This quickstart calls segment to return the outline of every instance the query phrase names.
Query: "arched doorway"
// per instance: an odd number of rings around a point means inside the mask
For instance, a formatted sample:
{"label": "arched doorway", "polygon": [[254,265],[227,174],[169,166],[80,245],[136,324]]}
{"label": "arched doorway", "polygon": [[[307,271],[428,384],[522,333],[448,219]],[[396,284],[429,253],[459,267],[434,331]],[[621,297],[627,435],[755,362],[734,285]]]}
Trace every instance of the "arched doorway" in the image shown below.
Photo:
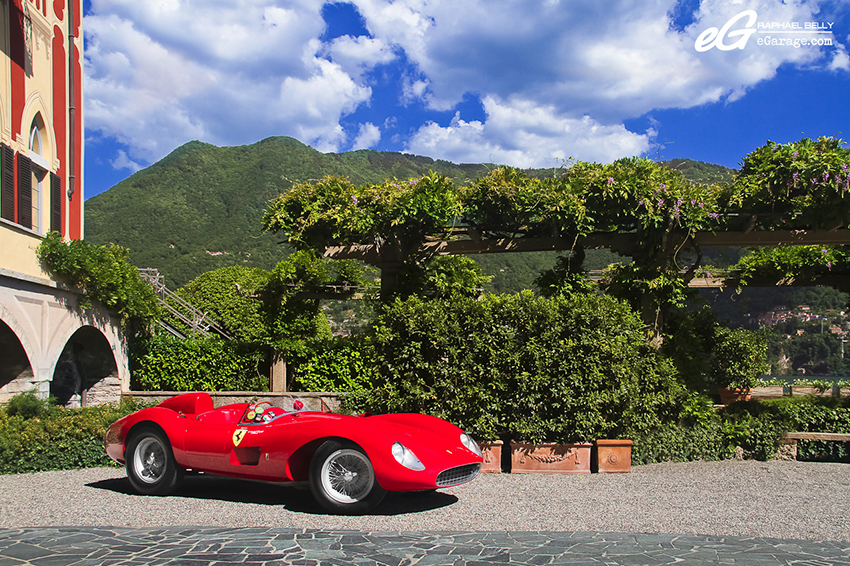
{"label": "arched doorway", "polygon": [[17,335],[6,323],[0,320],[0,351],[2,355],[0,359],[0,402],[6,402],[10,398],[31,386],[33,378],[33,370],[27,355]]}
{"label": "arched doorway", "polygon": [[91,326],[83,326],[73,334],[66,344],[58,360],[50,386],[50,395],[56,398],[58,404],[75,407],[94,405],[114,399],[117,394],[120,399],[121,384],[115,357],[108,341],[101,331]]}

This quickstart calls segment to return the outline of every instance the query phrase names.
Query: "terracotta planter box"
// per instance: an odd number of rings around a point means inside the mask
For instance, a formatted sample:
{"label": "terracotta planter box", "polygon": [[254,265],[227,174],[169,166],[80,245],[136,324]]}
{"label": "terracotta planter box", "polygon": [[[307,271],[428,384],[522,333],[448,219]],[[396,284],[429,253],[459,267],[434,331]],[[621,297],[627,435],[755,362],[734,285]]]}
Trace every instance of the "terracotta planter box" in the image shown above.
{"label": "terracotta planter box", "polygon": [[630,440],[608,440],[604,439],[596,441],[596,471],[600,473],[626,473],[630,472],[631,464],[631,450],[634,442]]}
{"label": "terracotta planter box", "polygon": [[483,463],[481,469],[481,473],[500,473],[501,469],[502,441],[493,441],[495,442],[483,443],[479,443],[483,456]]}
{"label": "terracotta planter box", "polygon": [[545,444],[511,443],[511,473],[560,473],[590,473],[591,449],[592,445],[588,443],[574,444]]}
{"label": "terracotta planter box", "polygon": [[728,405],[737,401],[749,401],[751,398],[750,390],[720,388],[717,390],[720,397],[721,404]]}

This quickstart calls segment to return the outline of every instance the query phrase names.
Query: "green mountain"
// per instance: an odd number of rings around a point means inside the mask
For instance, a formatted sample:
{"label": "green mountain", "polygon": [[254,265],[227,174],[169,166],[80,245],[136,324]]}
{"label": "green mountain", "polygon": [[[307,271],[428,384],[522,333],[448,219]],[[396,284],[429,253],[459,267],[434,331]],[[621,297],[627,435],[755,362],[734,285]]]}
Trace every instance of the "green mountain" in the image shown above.
{"label": "green mountain", "polygon": [[97,245],[114,243],[130,249],[132,263],[139,267],[154,267],[164,274],[169,287],[179,287],[206,271],[238,264],[270,270],[289,253],[279,237],[261,232],[260,221],[268,202],[296,184],[331,175],[346,176],[354,183],[382,182],[387,179],[418,177],[432,170],[445,174],[462,184],[486,174],[492,165],[460,165],[414,155],[363,150],[339,154],[324,154],[289,137],[273,137],[248,146],[219,147],[195,141],[185,144],[157,163],[136,173],[107,191],[86,201],[86,240]]}
{"label": "green mountain", "polygon": [[[107,191],[86,201],[86,240],[94,244],[115,243],[131,250],[131,260],[135,266],[157,268],[172,288],[180,287],[204,272],[233,265],[243,265],[270,270],[289,253],[289,247],[280,245],[281,237],[261,232],[260,221],[268,202],[297,184],[331,175],[346,176],[354,183],[381,182],[389,178],[405,179],[419,176],[433,170],[449,176],[460,185],[483,176],[495,166],[488,164],[458,164],[415,155],[365,150],[336,154],[324,154],[289,137],[272,137],[248,146],[220,147],[196,141],[185,144],[157,163],[136,173]],[[494,276],[488,292],[512,292],[533,287],[532,281],[539,271],[553,267],[558,254],[554,251],[523,254],[497,254],[474,256],[486,274]],[[695,180],[711,182],[731,180],[732,171],[724,167],[688,160],[667,162]],[[589,250],[586,266],[590,269],[600,269],[621,258],[604,250]],[[552,174],[552,170],[533,170],[528,173],[535,176]]]}

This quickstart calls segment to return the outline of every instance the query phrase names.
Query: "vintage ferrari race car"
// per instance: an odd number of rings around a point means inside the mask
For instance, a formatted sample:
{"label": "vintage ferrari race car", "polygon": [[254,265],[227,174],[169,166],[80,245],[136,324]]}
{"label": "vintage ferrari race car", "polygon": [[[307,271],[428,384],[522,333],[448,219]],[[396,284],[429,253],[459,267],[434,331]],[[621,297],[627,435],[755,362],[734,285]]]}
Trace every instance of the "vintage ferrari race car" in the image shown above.
{"label": "vintage ferrari race car", "polygon": [[215,409],[208,393],[188,393],[171,398],[153,407],[143,409],[116,421],[107,431],[105,445],[108,456],[125,467],[131,484],[139,493],[155,495],[168,494],[177,486],[186,470],[262,481],[307,483],[319,504],[330,512],[352,514],[368,512],[380,503],[387,491],[421,491],[454,486],[470,481],[478,475],[483,456],[475,441],[457,427],[441,419],[421,414],[399,414],[350,416],[301,410],[298,400],[289,412],[265,402],[232,404]]}

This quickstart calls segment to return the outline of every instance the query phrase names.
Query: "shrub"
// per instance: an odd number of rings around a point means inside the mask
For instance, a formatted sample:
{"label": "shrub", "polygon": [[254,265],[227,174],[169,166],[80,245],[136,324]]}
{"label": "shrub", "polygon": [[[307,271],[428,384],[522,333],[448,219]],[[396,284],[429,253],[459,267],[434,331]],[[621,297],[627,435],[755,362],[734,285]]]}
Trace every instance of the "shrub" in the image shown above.
{"label": "shrub", "polygon": [[[105,433],[110,424],[119,418],[142,407],[131,401],[122,402],[118,407],[108,405],[79,409],[67,409],[60,407],[52,407],[36,416],[26,417],[9,409],[21,403],[20,398],[31,394],[22,394],[13,398],[5,408],[0,408],[0,473],[18,473],[83,468],[109,465],[113,462],[106,456],[103,443]],[[28,399],[22,402],[29,407],[34,406]]]}
{"label": "shrub", "polygon": [[265,357],[264,352],[249,344],[223,340],[216,338],[180,339],[164,334],[151,337],[138,343],[132,355],[134,365],[133,386],[143,390],[198,391],[268,391],[269,379],[261,370]]}
{"label": "shrub", "polygon": [[51,412],[52,406],[51,400],[43,400],[38,397],[35,388],[33,390],[18,394],[11,398],[6,406],[6,411],[9,416],[18,416],[24,419],[30,419],[45,416]]}
{"label": "shrub", "polygon": [[424,412],[447,419],[483,439],[510,437],[516,440],[563,442],[634,436],[675,418],[684,392],[676,381],[672,365],[647,346],[640,322],[625,304],[609,297],[586,296],[539,298],[527,292],[516,295],[487,296],[481,301],[459,297],[449,300],[423,301],[415,297],[388,305],[375,323],[372,356],[375,390],[346,398],[345,405],[353,410]]}
{"label": "shrub", "polygon": [[305,391],[322,392],[353,392],[366,390],[371,388],[371,371],[368,364],[364,360],[363,354],[356,344],[346,340],[335,342],[329,342],[327,347],[315,350],[309,358],[297,366],[295,370],[295,384]]}

